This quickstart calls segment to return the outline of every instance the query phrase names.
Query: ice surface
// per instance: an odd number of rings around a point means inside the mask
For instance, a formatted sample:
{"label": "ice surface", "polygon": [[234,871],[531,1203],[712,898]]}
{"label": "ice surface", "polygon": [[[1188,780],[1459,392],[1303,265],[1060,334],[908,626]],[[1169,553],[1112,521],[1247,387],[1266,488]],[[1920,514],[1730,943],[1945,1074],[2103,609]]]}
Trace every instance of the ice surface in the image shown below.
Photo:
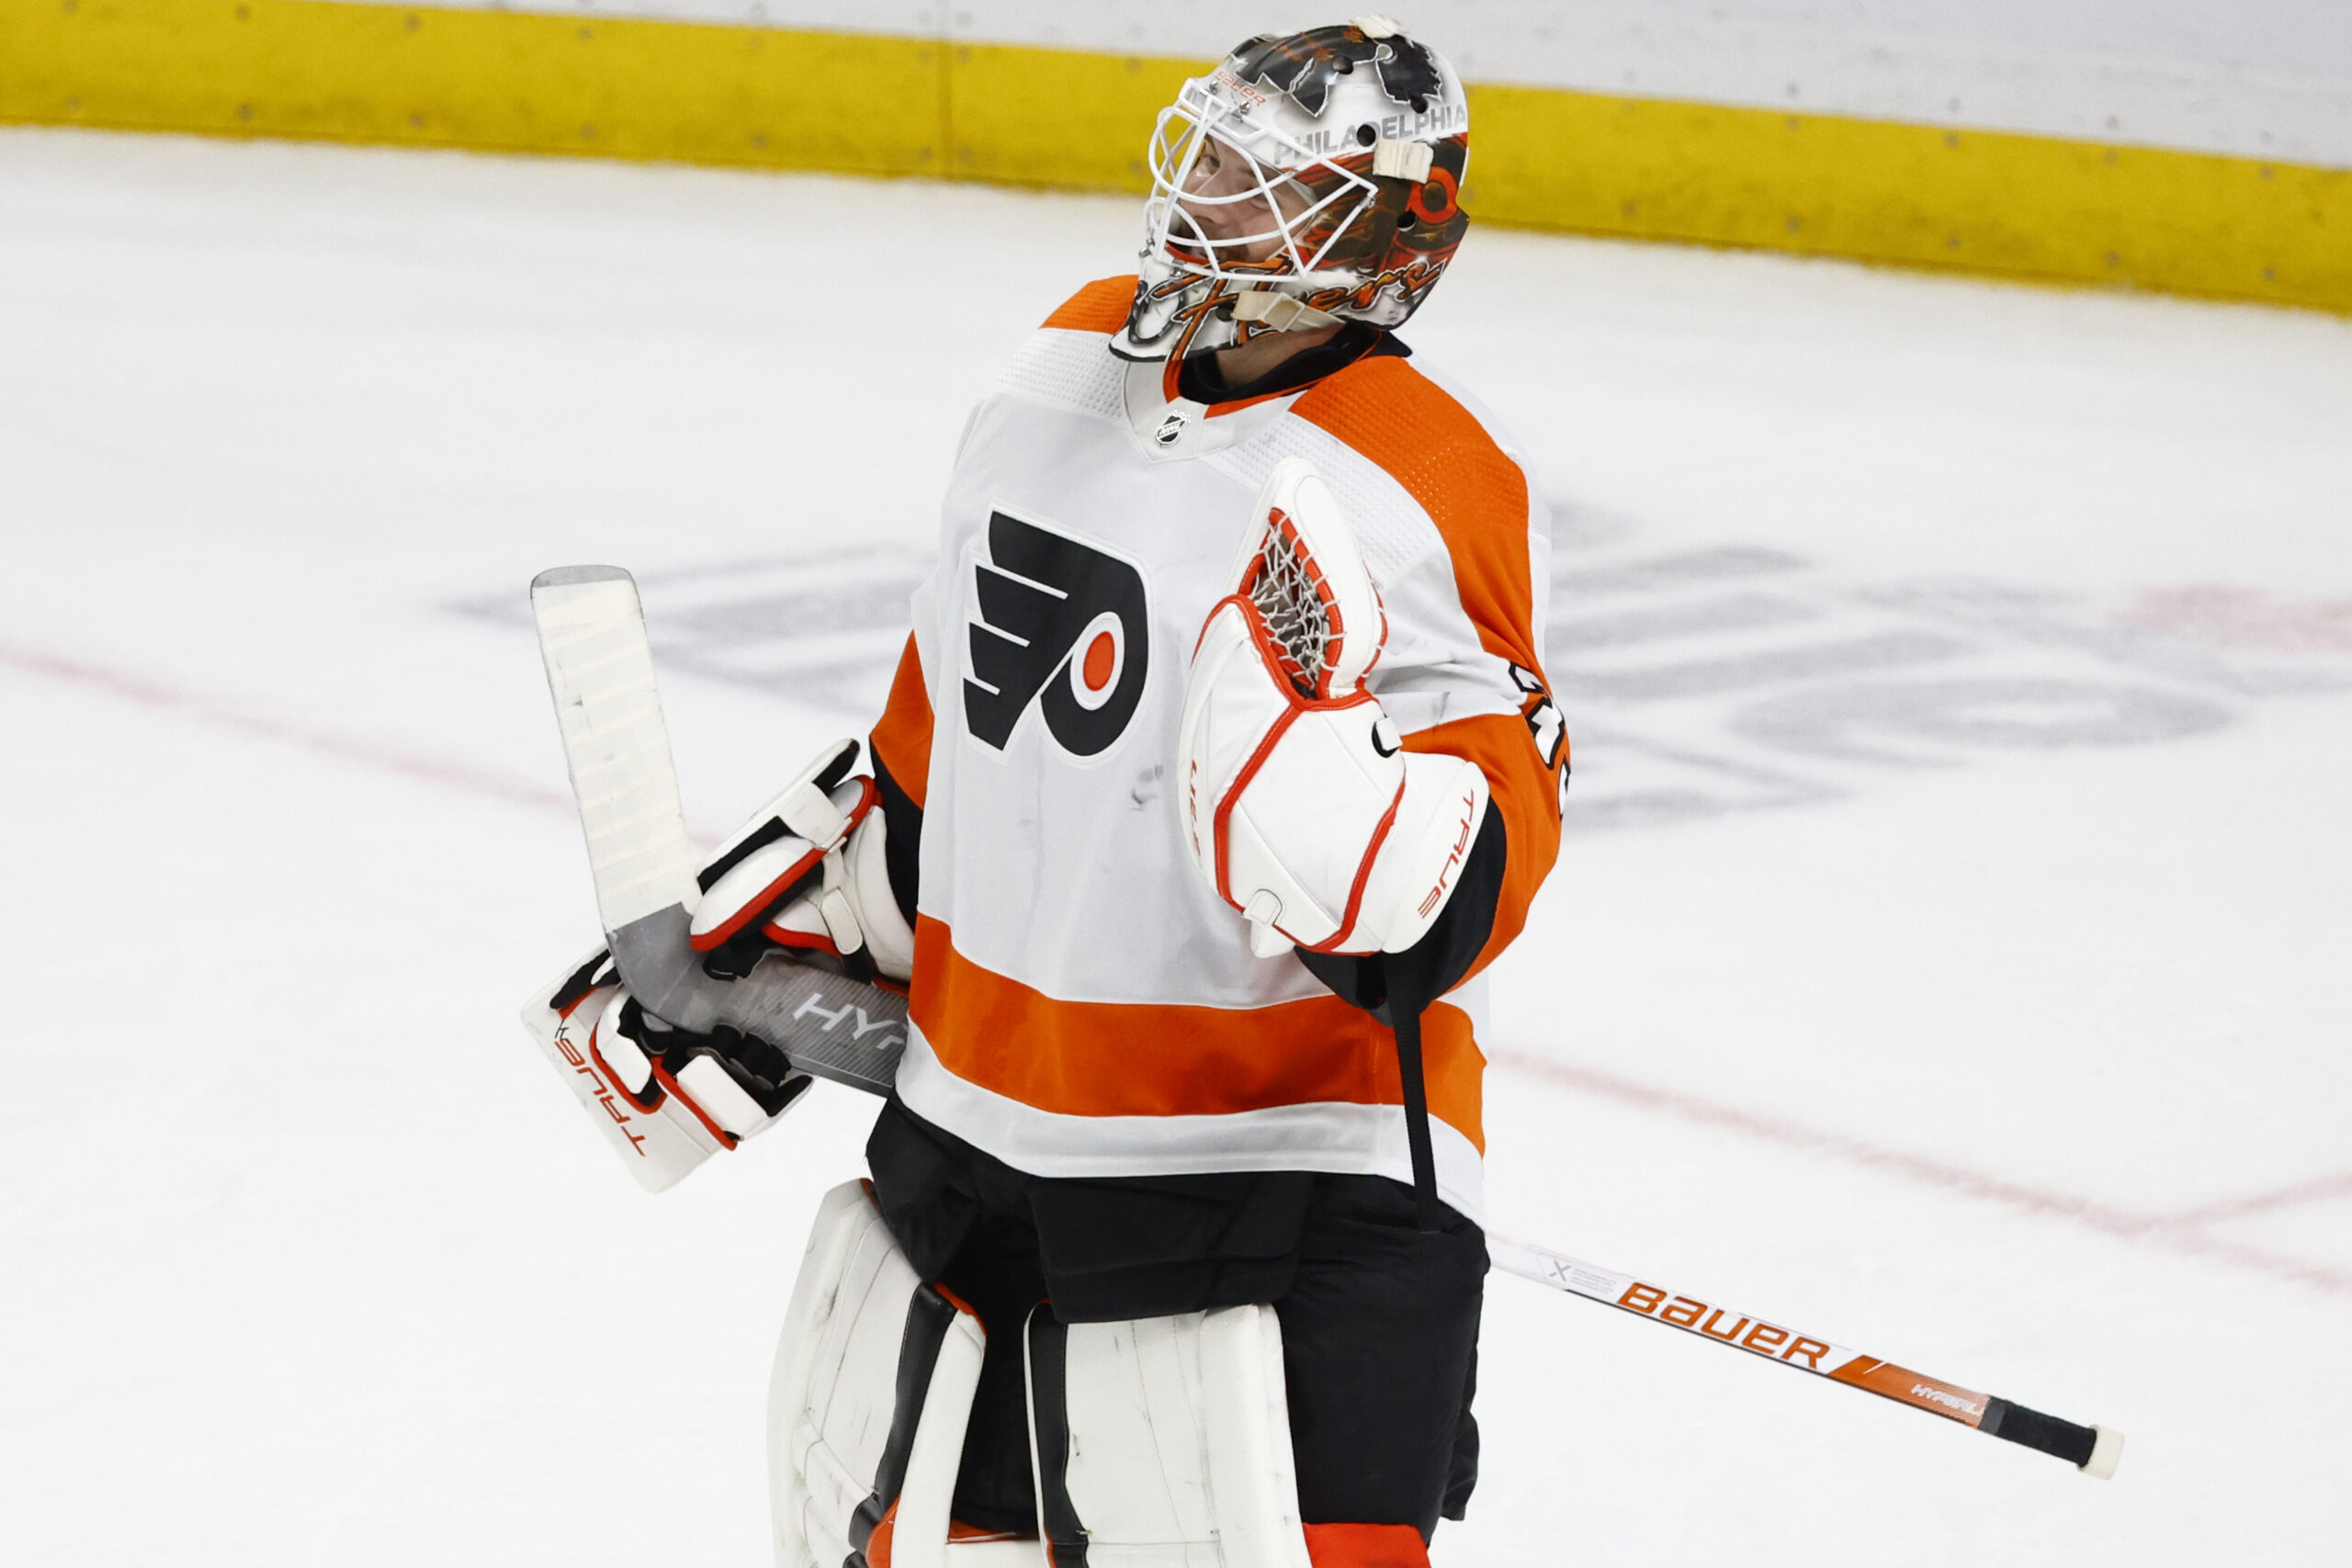
{"label": "ice surface", "polygon": [[[0,1109],[0,1483],[9,1562],[78,1565],[763,1562],[761,1404],[771,1343],[816,1195],[857,1168],[868,1102],[824,1086],[779,1131],[655,1202],[637,1193],[518,1034],[517,1003],[594,938],[594,907],[523,604],[539,568],[611,559],[642,574],[694,823],[712,836],[876,704],[965,412],[1009,348],[1077,282],[1123,270],[1136,226],[1127,203],[942,187],[16,130],[0,134],[0,644],[9,1095]],[[1497,1228],[1738,1305],[1946,1379],[2132,1435],[2116,1482],[1503,1278],[1492,1283],[1484,1352],[1485,1477],[1469,1522],[1440,1533],[1441,1563],[2319,1563],[2352,1554],[2339,1495],[2352,1378],[2352,1055],[2343,1049],[2352,914],[2352,323],[2319,316],[1984,286],[1776,259],[1481,233],[1409,339],[1523,434],[1561,515],[1552,664],[1577,750],[1568,847],[1526,935],[1498,974],[1488,1124]]]}

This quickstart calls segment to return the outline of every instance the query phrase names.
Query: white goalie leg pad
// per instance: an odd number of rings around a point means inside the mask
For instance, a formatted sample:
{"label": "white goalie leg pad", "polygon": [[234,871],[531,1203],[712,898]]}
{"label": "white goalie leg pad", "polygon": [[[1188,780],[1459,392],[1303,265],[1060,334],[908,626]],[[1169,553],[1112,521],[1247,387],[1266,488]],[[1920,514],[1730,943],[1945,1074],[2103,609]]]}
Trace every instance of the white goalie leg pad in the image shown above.
{"label": "white goalie leg pad", "polygon": [[544,989],[535,991],[522,1010],[522,1023],[643,1189],[657,1193],[675,1184],[720,1148],[719,1143],[699,1121],[651,1080],[651,1066],[635,1045],[605,1029],[606,1017],[626,995],[601,948]]}
{"label": "white goalie leg pad", "polygon": [[887,1562],[895,1568],[981,1568],[1015,1562],[1033,1568],[1043,1561],[1037,1541],[950,1544],[950,1509],[964,1438],[985,1349],[985,1334],[971,1310],[920,1279],[896,1245],[863,1181],[838,1186],[824,1198],[795,1286],[770,1389],[769,1460],[775,1540],[778,1568],[860,1568]]}
{"label": "white goalie leg pad", "polygon": [[1271,1305],[1252,1304],[1167,1317],[1063,1325],[1042,1306],[1031,1317],[1027,1342],[1031,1427],[1040,1521],[1057,1561],[1071,1561],[1080,1551],[1090,1568],[1310,1568],[1297,1497],[1278,1320]]}

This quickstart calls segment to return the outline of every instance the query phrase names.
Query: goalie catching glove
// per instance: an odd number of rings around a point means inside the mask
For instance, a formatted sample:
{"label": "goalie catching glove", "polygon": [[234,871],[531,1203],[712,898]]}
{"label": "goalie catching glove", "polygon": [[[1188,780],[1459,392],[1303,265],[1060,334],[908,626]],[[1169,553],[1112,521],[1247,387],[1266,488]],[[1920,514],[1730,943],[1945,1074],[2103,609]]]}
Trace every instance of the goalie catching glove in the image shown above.
{"label": "goalie catching glove", "polygon": [[886,863],[886,821],[873,778],[849,773],[859,746],[855,740],[842,740],[829,748],[720,848],[697,878],[703,894],[692,918],[689,941],[713,976],[741,976],[770,952],[782,947],[794,958],[859,978],[905,982],[911,976],[914,937],[890,887]]}
{"label": "goalie catching glove", "polygon": [[1293,457],[1278,465],[1261,490],[1236,567],[1232,592],[1211,612],[1193,656],[1180,731],[1181,807],[1189,849],[1216,893],[1250,920],[1253,951],[1270,957],[1295,945],[1318,953],[1404,952],[1428,931],[1451,897],[1487,807],[1488,785],[1476,763],[1445,755],[1406,754],[1395,726],[1363,682],[1386,641],[1385,612],[1337,501],[1309,463]]}

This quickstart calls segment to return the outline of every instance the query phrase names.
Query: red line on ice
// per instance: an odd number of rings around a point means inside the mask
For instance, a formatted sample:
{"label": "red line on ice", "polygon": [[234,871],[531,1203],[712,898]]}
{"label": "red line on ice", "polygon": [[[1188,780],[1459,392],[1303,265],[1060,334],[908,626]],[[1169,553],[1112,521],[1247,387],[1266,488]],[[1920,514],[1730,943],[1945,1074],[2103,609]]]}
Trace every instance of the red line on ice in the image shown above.
{"label": "red line on ice", "polygon": [[2352,1196],[2352,1170],[2312,1179],[2265,1193],[2224,1201],[2174,1214],[2174,1223],[2203,1224],[2256,1214],[2345,1196]]}
{"label": "red line on ice", "polygon": [[[2225,1262],[2338,1295],[2352,1295],[2352,1275],[2209,1235],[2204,1225],[2242,1211],[2229,1204],[2169,1215],[2137,1213],[2007,1179],[1773,1116],[1757,1113],[1557,1060],[1508,1050],[1489,1051],[1488,1064],[1566,1089],[1690,1122],[1730,1130],[1780,1146],[1822,1155],[1956,1194],[2080,1225],[2116,1238],[2168,1251]],[[2278,1205],[2352,1188],[2352,1172],[2271,1194]],[[2254,1208],[2274,1206],[2255,1199]],[[2326,1186],[2326,1193],[2301,1190]]]}
{"label": "red line on ice", "polygon": [[[2343,1273],[2208,1235],[2201,1227],[2211,1223],[2352,1191],[2352,1171],[2320,1178],[2274,1192],[2166,1216],[2137,1213],[2042,1190],[1767,1115],[1750,1112],[1581,1066],[1516,1052],[1489,1052],[1490,1064],[1569,1089],[1893,1174],[1940,1190],[2082,1224],[2116,1237],[2224,1261],[2335,1293],[2352,1295],[2352,1280]],[[568,794],[254,714],[211,697],[60,656],[0,643],[0,663],[27,673],[71,682],[158,711],[177,712],[268,740],[520,805],[571,814],[575,808]]]}
{"label": "red line on ice", "polygon": [[0,644],[0,663],[20,671],[70,682],[155,710],[180,713],[247,734],[402,775],[538,808],[574,811],[570,795],[492,774],[457,763],[421,757],[361,739],[309,728],[241,709],[209,696],[172,688],[144,678],[13,645]]}

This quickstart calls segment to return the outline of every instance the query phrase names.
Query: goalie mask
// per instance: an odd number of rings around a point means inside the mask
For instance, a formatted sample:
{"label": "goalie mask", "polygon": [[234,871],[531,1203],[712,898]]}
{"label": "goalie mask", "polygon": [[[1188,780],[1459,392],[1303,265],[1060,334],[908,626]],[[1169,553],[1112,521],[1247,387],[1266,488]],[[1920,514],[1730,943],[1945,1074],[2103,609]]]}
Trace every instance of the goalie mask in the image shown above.
{"label": "goalie mask", "polygon": [[1467,157],[1467,103],[1458,76],[1438,54],[1377,17],[1243,43],[1210,75],[1186,81],[1174,105],[1162,111],[1148,151],[1153,181],[1136,299],[1114,350],[1131,360],[1179,359],[1274,331],[1300,330],[1353,319],[1388,329],[1408,319],[1444,272],[1468,223],[1457,199]]}

